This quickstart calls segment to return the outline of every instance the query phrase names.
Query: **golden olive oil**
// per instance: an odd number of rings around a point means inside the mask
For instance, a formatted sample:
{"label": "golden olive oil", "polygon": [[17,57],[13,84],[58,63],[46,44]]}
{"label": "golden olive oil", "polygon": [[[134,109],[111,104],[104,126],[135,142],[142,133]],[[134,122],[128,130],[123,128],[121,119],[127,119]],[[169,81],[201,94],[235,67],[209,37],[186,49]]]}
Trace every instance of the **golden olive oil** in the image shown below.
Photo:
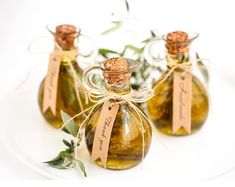
{"label": "golden olive oil", "polygon": [[[60,112],[61,110],[65,112],[71,116],[73,116],[80,112],[81,112],[81,110],[77,97],[75,89],[77,89],[78,92],[82,102],[84,108],[86,108],[90,105],[86,105],[85,97],[85,89],[82,84],[81,80],[82,74],[82,70],[78,65],[76,61],[72,61],[73,67],[76,72],[76,80],[81,83],[77,84],[81,87],[76,88],[75,86],[73,74],[72,70],[68,64],[68,62],[61,62],[59,74],[57,90],[56,107],[56,114],[55,116],[49,108],[46,112],[42,112],[42,115],[43,115],[47,122],[56,128],[60,128],[61,127],[63,123]],[[39,90],[38,97],[38,101],[41,111],[42,111],[44,94],[44,79],[41,84]],[[76,125],[77,123],[78,127],[81,121],[81,118],[77,118],[79,119],[75,119]]]}
{"label": "golden olive oil", "polygon": [[[106,166],[104,166],[99,157],[96,162],[99,166],[107,168],[116,170],[127,169],[135,166],[139,164],[148,152],[151,142],[152,133],[150,124],[140,113],[138,114],[134,108],[127,102],[121,102],[123,100],[117,99],[118,100],[111,99],[108,101],[116,103],[120,101],[118,111],[114,121],[113,127],[111,132],[111,136],[108,148],[107,161]],[[103,68],[103,72],[105,79],[105,86],[106,90],[113,94],[120,95],[125,95],[130,93],[130,79],[131,73],[137,68],[132,68],[138,64],[132,62],[128,60],[128,65],[127,69],[124,68],[126,59],[118,58],[113,58],[106,61],[108,64],[104,70]],[[91,155],[92,153],[94,139],[97,126],[100,115],[106,115],[101,113],[103,103],[97,107],[87,125],[85,129],[85,135],[86,145]],[[137,107],[141,110],[136,103],[132,103]]]}
{"label": "golden olive oil", "polygon": [[[164,73],[160,79],[156,83],[153,88],[154,90],[154,97],[150,99],[147,103],[147,107],[150,115],[157,129],[164,134],[173,135],[172,130],[173,96],[173,74],[170,75],[165,81],[161,82],[161,81],[165,76],[169,70]],[[208,115],[209,105],[209,101],[207,92],[203,84],[194,76],[192,76],[192,89],[191,112],[191,129],[193,133],[200,129],[206,120]],[[187,133],[184,128],[180,128],[174,135],[186,135]]]}
{"label": "golden olive oil", "polygon": [[[43,108],[44,99],[49,99],[44,97],[45,85],[45,77],[40,86],[38,96],[38,100],[39,106],[43,116],[49,124],[56,128],[60,128],[63,124],[61,116],[61,110],[71,116],[73,116],[79,113],[85,109],[90,105],[89,101],[87,97],[87,93],[82,83],[82,77],[83,71],[79,66],[76,60],[78,53],[78,49],[75,42],[79,36],[80,30],[78,32],[76,27],[72,25],[68,25],[64,24],[56,27],[56,31],[57,32],[53,33],[55,42],[55,48],[52,54],[59,54],[60,62],[59,67],[58,80],[56,80],[57,86],[53,86],[56,91],[56,97],[54,97],[55,101],[55,105],[56,111],[54,115],[49,106],[45,112]],[[75,119],[76,124],[79,126],[82,118],[78,118],[80,119]],[[51,58],[49,63],[56,63]],[[70,53],[75,51],[77,53]]]}
{"label": "golden olive oil", "polygon": [[[190,36],[185,32],[181,31],[177,31],[168,33],[164,39],[166,42],[165,46],[167,50],[166,53],[166,61],[168,69],[153,86],[154,92],[154,96],[147,102],[147,106],[149,114],[157,129],[161,132],[165,134],[178,136],[193,133],[200,129],[205,122],[207,118],[209,109],[209,102],[208,93],[202,82],[195,76],[193,75],[191,66],[194,65],[190,61],[189,51],[191,42],[198,37],[198,34],[194,34]],[[193,81],[187,84],[188,92],[184,90],[184,94],[192,94],[186,98],[190,100],[181,101],[182,96],[178,95],[179,97],[173,98],[174,93],[180,89],[180,85],[185,86],[187,82],[186,81]],[[173,114],[174,108],[173,103],[174,98],[177,104],[177,101],[180,105],[179,111],[181,122],[178,117],[177,115],[177,120],[173,121]],[[190,128],[187,132],[183,127],[179,128],[176,132],[173,132],[173,125],[182,126],[183,120],[188,119],[185,125],[190,125]],[[181,79],[185,81],[184,83],[181,80],[181,84],[173,86],[174,84],[174,73],[178,72],[180,76],[181,74]],[[187,72],[190,78],[186,80],[182,75]],[[191,109],[191,116],[184,116],[182,111],[184,111],[184,114],[190,115],[190,107]],[[206,68],[204,67],[197,67],[200,68]],[[183,106],[185,110],[183,110],[182,110]],[[191,125],[190,123],[190,119],[191,117]]]}

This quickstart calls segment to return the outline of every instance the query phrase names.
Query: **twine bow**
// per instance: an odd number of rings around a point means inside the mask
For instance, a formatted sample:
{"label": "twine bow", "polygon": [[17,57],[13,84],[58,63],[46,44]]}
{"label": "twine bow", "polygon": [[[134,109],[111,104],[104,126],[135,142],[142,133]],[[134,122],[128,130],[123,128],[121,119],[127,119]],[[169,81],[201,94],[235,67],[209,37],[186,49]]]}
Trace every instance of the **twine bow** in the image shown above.
{"label": "twine bow", "polygon": [[[88,95],[90,100],[95,103],[102,103],[111,99],[118,100],[120,100],[119,103],[131,102],[138,103],[143,103],[150,99],[153,95],[153,90],[148,88],[144,88],[138,91],[132,90],[127,94],[123,94],[123,95],[112,92],[104,88],[93,88],[88,91]],[[97,100],[98,98],[98,102]]]}
{"label": "twine bow", "polygon": [[[143,148],[145,147],[144,140],[144,131],[143,118],[148,121],[148,122],[154,130],[156,130],[154,126],[150,120],[148,118],[134,103],[143,103],[150,99],[153,95],[154,91],[152,89],[148,88],[144,88],[138,91],[132,90],[129,93],[121,95],[115,93],[108,90],[103,87],[97,88],[99,87],[95,87],[87,92],[90,100],[95,103],[93,106],[85,110],[74,116],[64,123],[60,129],[60,130],[64,128],[69,122],[75,118],[80,116],[84,113],[89,112],[85,119],[83,121],[80,126],[76,137],[78,142],[76,143],[79,143],[80,139],[80,132],[82,128],[86,122],[90,117],[92,113],[96,107],[103,104],[107,101],[112,100],[114,100],[114,104],[120,104],[127,103],[136,113],[137,114],[141,124],[142,144],[142,162],[143,160],[145,155],[144,154],[145,149]],[[77,146],[75,149],[75,158],[77,158]]]}

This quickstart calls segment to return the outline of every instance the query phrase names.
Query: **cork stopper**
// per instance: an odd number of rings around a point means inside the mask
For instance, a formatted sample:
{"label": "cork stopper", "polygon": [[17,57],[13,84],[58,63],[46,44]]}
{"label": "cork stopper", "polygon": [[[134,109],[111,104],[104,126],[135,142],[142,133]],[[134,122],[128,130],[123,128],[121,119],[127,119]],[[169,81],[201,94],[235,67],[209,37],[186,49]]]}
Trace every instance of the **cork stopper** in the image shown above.
{"label": "cork stopper", "polygon": [[131,72],[128,71],[128,62],[126,59],[118,57],[114,58],[111,58],[105,61],[104,60],[103,66],[104,64],[104,77],[108,84],[114,84],[125,83],[129,81],[131,76]]}
{"label": "cork stopper", "polygon": [[75,47],[74,44],[74,42],[77,36],[77,30],[75,26],[66,24],[64,24],[56,27],[55,38],[55,40],[60,47],[65,50],[70,49]]}
{"label": "cork stopper", "polygon": [[188,53],[189,49],[189,45],[190,41],[187,33],[182,31],[174,31],[176,32],[171,32],[167,34],[166,39],[166,47],[168,51],[168,53],[175,55],[181,54]]}

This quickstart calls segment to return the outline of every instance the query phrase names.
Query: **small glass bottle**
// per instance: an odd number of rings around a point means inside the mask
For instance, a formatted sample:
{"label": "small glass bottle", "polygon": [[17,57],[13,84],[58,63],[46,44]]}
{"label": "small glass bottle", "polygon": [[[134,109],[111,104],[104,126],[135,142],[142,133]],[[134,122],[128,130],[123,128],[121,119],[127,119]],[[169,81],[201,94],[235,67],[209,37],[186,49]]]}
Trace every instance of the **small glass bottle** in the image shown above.
{"label": "small glass bottle", "polygon": [[[126,102],[119,104],[119,108],[112,128],[110,142],[108,148],[107,158],[107,162],[106,166],[103,166],[101,159],[97,159],[96,162],[99,166],[103,167],[116,170],[127,169],[135,166],[139,164],[142,160],[143,154],[146,155],[149,149],[152,134],[151,127],[148,121],[142,116],[141,117],[143,123],[141,124],[140,119],[138,115],[134,109]],[[105,80],[105,88],[108,92],[113,93],[117,95],[121,95],[125,96],[131,92],[130,80],[131,75],[136,69],[138,64],[134,61],[129,59],[119,58],[112,58],[105,61],[100,65],[94,67],[84,72],[84,84],[87,89],[92,89],[92,86],[89,86],[88,74],[94,75],[95,69],[101,70]],[[93,147],[93,143],[98,121],[101,114],[102,106],[103,105],[99,105],[95,110],[85,129],[85,137],[87,148],[92,155]],[[119,100],[110,99],[109,102],[113,103],[121,101]],[[134,102],[133,104],[141,110]]]}
{"label": "small glass bottle", "polygon": [[[38,96],[38,100],[39,106],[43,116],[49,124],[56,128],[60,128],[63,123],[61,116],[61,111],[63,111],[71,116],[73,116],[78,113],[87,108],[90,104],[87,95],[86,91],[82,84],[82,75],[83,71],[80,67],[77,62],[78,52],[79,48],[75,45],[80,36],[80,30],[72,25],[63,24],[56,27],[55,32],[48,30],[53,34],[55,43],[53,54],[54,56],[50,58],[47,76],[43,80],[40,86]],[[49,88],[45,88],[45,83],[47,78],[52,80],[49,80]],[[55,55],[59,55],[56,57],[59,62],[58,66],[56,67],[57,62],[52,60],[55,58]],[[79,126],[81,120],[75,119],[76,124]],[[58,74],[54,83],[52,76],[56,76]],[[49,102],[48,100],[51,96],[51,101]],[[45,97],[46,92],[49,94]],[[58,70],[55,69],[58,68]]]}
{"label": "small glass bottle", "polygon": [[[172,62],[178,64],[186,64],[190,62],[189,49],[191,43],[198,35],[193,36],[189,37],[187,33],[179,31],[169,33],[164,39],[166,43],[165,45],[167,50],[167,69],[158,80],[154,83],[153,87],[154,91],[154,96],[147,102],[147,106],[149,114],[157,129],[164,134],[177,136],[190,134],[195,132],[199,130],[205,122],[207,118],[209,109],[209,104],[208,93],[202,82],[192,73],[192,69],[190,65],[188,69],[183,69],[179,67],[172,70]],[[191,121],[190,128],[187,132],[183,126],[173,133],[173,115],[174,85],[174,72],[179,72],[181,76],[186,73],[190,74],[191,78],[191,101],[188,103],[191,104],[191,116],[189,115],[189,121],[191,117]],[[179,107],[178,110],[182,110]],[[183,102],[188,102],[186,101],[180,101]]]}

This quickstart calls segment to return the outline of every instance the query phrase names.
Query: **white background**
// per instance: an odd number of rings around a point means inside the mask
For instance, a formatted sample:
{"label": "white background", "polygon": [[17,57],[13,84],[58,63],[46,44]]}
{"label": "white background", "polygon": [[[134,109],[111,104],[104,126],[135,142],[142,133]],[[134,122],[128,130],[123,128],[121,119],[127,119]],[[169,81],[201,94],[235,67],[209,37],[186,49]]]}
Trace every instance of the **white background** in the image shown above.
{"label": "white background", "polygon": [[[99,35],[99,33],[109,26],[111,12],[115,12],[120,15],[125,14],[125,7],[122,0],[68,0],[64,1],[60,0],[53,1],[49,0],[0,0],[0,83],[0,101],[24,78],[27,71],[37,64],[36,58],[28,53],[27,48],[30,41],[35,37],[48,34],[44,27],[46,24],[67,23],[73,23],[80,26],[83,32],[95,38]],[[221,67],[221,71],[228,68],[231,72],[235,72],[234,50],[235,40],[235,29],[234,25],[235,13],[235,8],[234,1],[225,0],[221,1],[215,0],[211,1],[201,0],[192,1],[188,0],[161,0],[129,0],[131,14],[135,16],[144,23],[144,27],[149,28],[157,29],[162,33],[174,30],[188,30],[200,32],[200,37],[195,45],[200,47],[199,51],[201,55],[205,56],[211,60],[213,65]],[[18,161],[8,153],[0,142],[0,179],[43,179],[43,177],[29,169]],[[111,42],[115,45],[119,40],[114,37]],[[101,41],[97,41],[98,46],[102,46]],[[227,77],[232,79],[235,85],[235,79],[232,77]]]}

